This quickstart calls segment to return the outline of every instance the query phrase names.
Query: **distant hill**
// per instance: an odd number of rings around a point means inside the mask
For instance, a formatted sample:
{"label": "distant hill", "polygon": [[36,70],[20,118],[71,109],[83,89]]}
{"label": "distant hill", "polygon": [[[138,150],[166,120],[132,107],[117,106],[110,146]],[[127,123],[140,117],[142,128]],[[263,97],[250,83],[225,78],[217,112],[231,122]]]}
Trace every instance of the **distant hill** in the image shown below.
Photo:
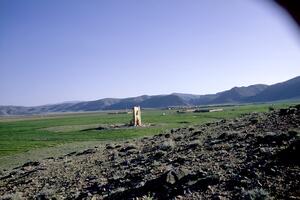
{"label": "distant hill", "polygon": [[283,100],[300,99],[300,76],[284,82],[268,86],[269,85],[258,84],[245,87],[235,87],[229,90],[228,90],[214,94],[202,95],[185,94],[179,93],[174,93],[167,95],[156,95],[152,96],[146,95],[121,99],[117,98],[107,98],[93,101],[79,102],[68,102],[57,104],[30,107],[14,106],[0,106],[0,115],[27,115],[47,113],[70,112],[98,111],[105,110],[111,110],[128,109],[136,105],[139,105],[143,108],[163,108],[171,106],[190,106],[201,105],[226,104],[260,102],[269,102]]}
{"label": "distant hill", "polygon": [[172,95],[164,95],[154,96],[140,103],[142,104],[139,104],[143,107],[148,108],[161,108],[171,106],[179,106],[190,105],[185,100],[176,95],[170,94]]}
{"label": "distant hill", "polygon": [[294,78],[284,82],[275,84],[268,87],[264,90],[256,95],[248,98],[247,97],[246,102],[264,102],[275,101],[291,99],[300,99],[300,76]]}
{"label": "distant hill", "polygon": [[246,98],[252,97],[257,95],[267,88],[269,86],[261,84],[256,84],[258,85],[253,85],[246,87],[235,87],[229,90],[223,92],[217,93],[217,97],[209,102],[209,103],[213,104],[232,103],[239,103],[241,102]]}

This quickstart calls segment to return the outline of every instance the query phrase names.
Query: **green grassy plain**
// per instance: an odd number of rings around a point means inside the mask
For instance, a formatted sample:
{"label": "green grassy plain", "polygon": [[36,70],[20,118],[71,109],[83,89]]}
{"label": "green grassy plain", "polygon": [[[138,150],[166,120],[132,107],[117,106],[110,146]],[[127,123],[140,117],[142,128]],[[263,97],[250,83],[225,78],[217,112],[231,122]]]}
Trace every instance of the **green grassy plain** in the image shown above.
{"label": "green grassy plain", "polygon": [[[131,118],[132,114],[119,114],[113,115],[102,112],[94,113],[68,114],[30,117],[6,118],[0,118],[0,158],[5,156],[12,155],[43,147],[54,147],[58,145],[69,143],[92,142],[124,140],[138,137],[149,136],[164,132],[169,129],[185,126],[189,126],[206,123],[217,120],[237,117],[244,113],[255,112],[267,112],[270,104],[261,104],[259,105],[248,105],[224,107],[224,111],[220,112],[204,113],[178,113],[174,110],[146,110],[142,111],[142,121],[146,124],[153,124],[153,126],[147,127],[128,128],[107,130],[94,130],[82,131],[83,129],[94,128],[100,125],[104,125],[128,123]],[[289,105],[281,103],[274,106],[275,108],[285,107]]]}

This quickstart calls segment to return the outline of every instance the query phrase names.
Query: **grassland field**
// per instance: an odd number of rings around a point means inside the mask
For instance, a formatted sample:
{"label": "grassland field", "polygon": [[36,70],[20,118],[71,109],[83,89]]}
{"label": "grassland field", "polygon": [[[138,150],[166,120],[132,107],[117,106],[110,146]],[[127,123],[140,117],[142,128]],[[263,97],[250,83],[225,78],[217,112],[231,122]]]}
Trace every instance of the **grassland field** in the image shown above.
{"label": "grassland field", "polygon": [[[267,112],[271,104],[260,104],[256,105],[225,106],[223,112],[192,113],[177,113],[176,110],[142,110],[142,119],[143,123],[153,125],[148,127],[141,127],[125,128],[102,130],[92,130],[102,125],[121,124],[127,123],[131,120],[132,114],[117,114],[113,115],[105,112],[74,114],[66,114],[43,116],[8,118],[0,117],[0,163],[0,167],[8,160],[13,158],[22,153],[34,150],[41,151],[46,148],[50,148],[54,149],[58,146],[69,144],[74,144],[73,148],[79,147],[83,144],[87,145],[113,141],[126,140],[134,138],[154,135],[160,133],[165,132],[169,129],[187,126],[191,126],[224,119],[234,118],[246,113],[255,112]],[[284,107],[288,107],[292,103],[279,103],[271,105],[276,109]]]}

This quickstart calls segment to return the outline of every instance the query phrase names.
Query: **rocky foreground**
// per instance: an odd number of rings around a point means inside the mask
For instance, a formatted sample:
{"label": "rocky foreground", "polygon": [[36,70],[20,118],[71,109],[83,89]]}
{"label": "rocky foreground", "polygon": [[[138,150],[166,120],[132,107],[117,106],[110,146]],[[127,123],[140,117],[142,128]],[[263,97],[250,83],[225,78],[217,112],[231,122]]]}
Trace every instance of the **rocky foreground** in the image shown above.
{"label": "rocky foreground", "polygon": [[167,133],[147,138],[116,144],[109,144],[104,147],[96,147],[80,152],[74,152],[63,157],[46,159],[41,162],[29,162],[9,172],[0,174],[0,199],[138,199],[274,199],[300,199],[300,139],[300,105],[286,109],[265,113],[254,113],[246,115],[241,118],[230,120],[224,120],[195,127],[174,129]]}

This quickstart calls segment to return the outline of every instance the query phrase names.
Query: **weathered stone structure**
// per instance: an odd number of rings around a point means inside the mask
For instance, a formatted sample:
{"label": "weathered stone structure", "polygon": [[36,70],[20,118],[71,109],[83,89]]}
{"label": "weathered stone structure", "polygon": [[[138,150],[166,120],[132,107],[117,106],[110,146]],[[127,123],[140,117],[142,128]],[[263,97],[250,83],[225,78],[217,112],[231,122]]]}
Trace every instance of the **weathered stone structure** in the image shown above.
{"label": "weathered stone structure", "polygon": [[134,108],[133,106],[133,119],[132,123],[133,122],[132,124],[135,126],[140,126],[142,125],[141,118],[141,110],[139,106],[135,106]]}

